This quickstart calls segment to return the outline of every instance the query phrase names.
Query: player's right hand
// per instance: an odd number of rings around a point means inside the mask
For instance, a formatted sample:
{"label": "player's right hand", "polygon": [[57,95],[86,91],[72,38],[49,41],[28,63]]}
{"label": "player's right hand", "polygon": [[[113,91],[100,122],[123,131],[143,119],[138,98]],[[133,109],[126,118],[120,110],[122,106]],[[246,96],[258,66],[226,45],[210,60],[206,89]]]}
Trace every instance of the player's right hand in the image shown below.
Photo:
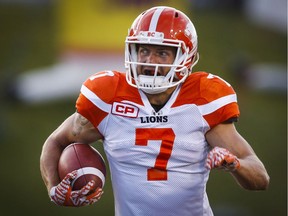
{"label": "player's right hand", "polygon": [[65,206],[71,206],[78,207],[83,206],[90,205],[98,201],[103,193],[102,188],[97,188],[95,191],[95,181],[92,180],[85,185],[82,189],[76,191],[72,191],[72,185],[71,185],[73,181],[77,176],[77,171],[73,171],[65,176],[65,178],[56,186],[52,187],[50,191],[50,195],[51,201],[53,201],[56,205]]}

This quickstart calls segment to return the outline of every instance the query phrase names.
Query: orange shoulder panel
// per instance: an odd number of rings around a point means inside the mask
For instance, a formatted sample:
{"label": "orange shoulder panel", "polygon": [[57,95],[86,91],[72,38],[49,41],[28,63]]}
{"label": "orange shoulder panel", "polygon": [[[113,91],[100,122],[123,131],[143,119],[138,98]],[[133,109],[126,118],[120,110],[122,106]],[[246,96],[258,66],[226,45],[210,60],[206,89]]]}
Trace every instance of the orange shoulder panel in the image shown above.
{"label": "orange shoulder panel", "polygon": [[140,97],[139,93],[137,89],[129,85],[126,81],[125,73],[118,72],[114,71],[102,71],[104,72],[99,72],[93,75],[87,79],[84,83],[85,86],[99,97],[102,101],[106,103],[111,104],[115,101],[128,100],[138,103],[142,104],[142,101]]}
{"label": "orange shoulder panel", "polygon": [[[95,74],[89,77],[83,84],[86,87],[104,103],[108,105],[112,105],[114,101],[120,102],[126,100],[134,102],[142,105],[142,101],[139,93],[137,89],[131,86],[126,82],[126,78],[124,73],[113,71],[103,71]],[[90,101],[87,97],[80,93],[76,103],[76,108],[79,113],[85,117],[96,127],[108,114],[108,112],[103,110],[98,106]]]}
{"label": "orange shoulder panel", "polygon": [[[174,102],[173,107],[180,106],[186,104],[204,105],[222,97],[235,94],[235,92],[230,84],[221,78],[215,75],[204,72],[193,72],[187,79],[183,84],[181,88],[180,92],[176,101]],[[237,102],[233,102],[222,107],[213,112],[203,116],[208,123],[212,127],[233,117],[239,117],[239,110]]]}
{"label": "orange shoulder panel", "polygon": [[103,101],[110,104],[116,93],[116,89],[117,89],[119,81],[119,73],[116,73],[112,71],[103,71],[95,74],[89,77],[83,84],[84,85],[91,91],[95,94]]}
{"label": "orange shoulder panel", "polygon": [[179,106],[185,104],[193,103],[197,105],[202,105],[210,102],[221,97],[232,94],[235,94],[235,92],[229,83],[228,83],[219,77],[205,72],[194,72],[186,79],[182,86],[179,94],[177,99],[173,105],[174,107]]}

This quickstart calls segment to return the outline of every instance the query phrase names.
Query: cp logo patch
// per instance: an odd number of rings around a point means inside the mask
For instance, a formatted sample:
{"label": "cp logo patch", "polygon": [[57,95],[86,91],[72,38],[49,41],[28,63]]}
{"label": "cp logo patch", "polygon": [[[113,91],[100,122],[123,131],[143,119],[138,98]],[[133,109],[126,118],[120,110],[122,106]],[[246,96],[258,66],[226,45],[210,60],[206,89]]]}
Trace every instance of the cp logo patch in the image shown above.
{"label": "cp logo patch", "polygon": [[120,116],[124,116],[132,118],[137,118],[139,112],[139,108],[133,105],[125,103],[114,102],[112,108],[112,114],[118,115]]}

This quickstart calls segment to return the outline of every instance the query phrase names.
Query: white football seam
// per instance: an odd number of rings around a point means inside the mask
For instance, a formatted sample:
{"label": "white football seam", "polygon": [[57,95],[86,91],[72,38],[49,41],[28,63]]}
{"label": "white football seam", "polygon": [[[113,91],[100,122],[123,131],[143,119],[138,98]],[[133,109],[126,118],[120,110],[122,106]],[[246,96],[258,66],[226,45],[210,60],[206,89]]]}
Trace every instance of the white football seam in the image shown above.
{"label": "white football seam", "polygon": [[101,179],[102,183],[102,188],[104,187],[105,181],[105,177],[103,173],[99,169],[92,167],[83,167],[85,168],[81,168],[77,170],[77,177],[73,180],[71,184],[73,188],[73,186],[74,184],[77,179],[82,176],[88,174],[96,175],[97,176]]}

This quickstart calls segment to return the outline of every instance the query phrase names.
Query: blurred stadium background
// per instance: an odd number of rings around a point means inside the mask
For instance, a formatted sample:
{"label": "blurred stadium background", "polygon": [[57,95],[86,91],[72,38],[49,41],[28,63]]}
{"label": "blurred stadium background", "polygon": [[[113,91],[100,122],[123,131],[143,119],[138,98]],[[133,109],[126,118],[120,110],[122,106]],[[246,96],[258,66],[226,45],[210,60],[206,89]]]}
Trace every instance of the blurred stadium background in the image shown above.
{"label": "blurred stadium background", "polygon": [[[103,69],[124,69],[124,42],[127,31],[135,17],[146,8],[157,5],[173,6],[186,12],[195,24],[199,39],[200,60],[195,70],[204,70],[221,76],[233,85],[237,92],[242,116],[236,126],[240,132],[251,144],[264,163],[271,177],[271,184],[267,192],[251,192],[241,189],[228,173],[213,171],[208,182],[208,192],[211,204],[216,216],[268,216],[273,215],[284,216],[287,212],[287,2],[283,0],[187,0],[180,1],[156,0],[41,0],[0,0],[0,102],[0,144],[1,190],[0,207],[1,215],[70,215],[114,215],[113,198],[109,175],[104,190],[104,196],[96,205],[78,209],[57,207],[50,202],[39,171],[39,160],[42,144],[50,133],[68,116],[75,111],[74,106],[81,83],[88,75]],[[104,154],[101,144],[95,143],[95,147]]]}

